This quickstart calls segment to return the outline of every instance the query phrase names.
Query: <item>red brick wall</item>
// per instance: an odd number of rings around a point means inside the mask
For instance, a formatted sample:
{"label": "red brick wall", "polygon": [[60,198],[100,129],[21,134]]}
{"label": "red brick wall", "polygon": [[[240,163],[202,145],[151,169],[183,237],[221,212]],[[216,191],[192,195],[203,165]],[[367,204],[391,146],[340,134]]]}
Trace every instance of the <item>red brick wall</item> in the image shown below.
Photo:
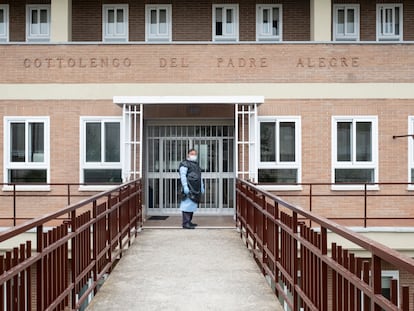
{"label": "red brick wall", "polygon": [[[271,44],[267,45],[255,44],[238,44],[134,45],[74,45],[0,45],[0,53],[2,57],[2,71],[6,74],[0,75],[0,83],[40,83],[44,82],[63,83],[197,83],[243,83],[250,82],[283,83],[321,83],[402,82],[411,83],[414,66],[414,52],[412,44],[393,45],[383,44],[368,45],[348,44]],[[109,60],[109,64],[102,65],[102,60]],[[117,62],[114,66],[111,61]]]}
{"label": "red brick wall", "polygon": [[[102,41],[102,4],[128,3],[129,9],[129,41],[145,41],[145,3],[172,3],[173,26],[172,33],[173,41],[211,41],[212,29],[212,0],[202,0],[197,2],[197,6],[194,6],[194,2],[189,0],[182,1],[178,0],[165,1],[161,0],[148,0],[139,2],[131,0],[72,0],[72,41]],[[281,3],[283,7],[283,41],[310,41],[310,6],[309,1],[291,0],[265,0],[261,1],[243,0],[238,1],[226,0],[219,3],[239,3],[240,41],[255,41],[256,3]],[[376,41],[376,3],[403,3],[404,41],[414,41],[414,2],[409,0],[394,0],[390,1],[384,0],[333,0],[333,3],[360,3],[360,41]],[[10,41],[25,41],[26,15],[26,4],[48,4],[51,0],[0,0],[0,4],[6,3],[10,4]]]}
{"label": "red brick wall", "polygon": [[[168,1],[157,0],[137,2],[130,0],[126,1],[120,0],[93,0],[89,1],[77,0],[73,0],[73,30],[72,37],[73,41],[102,41],[102,4],[109,3],[128,3],[129,9],[129,41],[145,41],[145,4],[156,3],[163,4],[168,3],[172,3],[172,37],[173,41],[212,41],[212,6],[214,2],[210,0],[206,0],[198,1],[196,7],[193,1],[188,0],[182,1],[178,0]],[[280,1],[280,0],[275,3],[282,3],[283,7],[283,41],[306,41],[310,40],[310,6],[308,2],[304,5],[302,0],[290,0]],[[219,1],[219,3],[239,3],[239,24],[240,41],[256,41],[256,3],[274,3],[276,1],[267,0],[258,2],[249,0],[235,1]]]}
{"label": "red brick wall", "polygon": [[26,4],[50,4],[50,0],[16,0],[10,1],[4,0],[0,0],[0,4],[9,4],[9,17],[10,15],[9,24],[9,41],[26,41]]}
{"label": "red brick wall", "polygon": [[376,41],[376,8],[378,3],[403,3],[403,36],[405,41],[410,41],[414,40],[414,2],[409,0],[341,0],[333,0],[333,4],[340,3],[360,3],[360,41]]}

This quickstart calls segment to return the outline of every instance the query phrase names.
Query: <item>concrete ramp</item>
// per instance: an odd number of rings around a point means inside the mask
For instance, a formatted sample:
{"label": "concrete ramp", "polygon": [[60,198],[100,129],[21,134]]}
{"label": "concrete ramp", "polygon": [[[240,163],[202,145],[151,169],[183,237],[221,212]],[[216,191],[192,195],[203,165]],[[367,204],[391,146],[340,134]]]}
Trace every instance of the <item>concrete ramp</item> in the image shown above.
{"label": "concrete ramp", "polygon": [[139,234],[138,239],[123,257],[93,300],[88,310],[138,310],[142,311],[151,310],[239,310],[283,310],[252,257],[249,251],[245,247],[235,229],[197,229],[193,230],[173,229],[145,229]]}

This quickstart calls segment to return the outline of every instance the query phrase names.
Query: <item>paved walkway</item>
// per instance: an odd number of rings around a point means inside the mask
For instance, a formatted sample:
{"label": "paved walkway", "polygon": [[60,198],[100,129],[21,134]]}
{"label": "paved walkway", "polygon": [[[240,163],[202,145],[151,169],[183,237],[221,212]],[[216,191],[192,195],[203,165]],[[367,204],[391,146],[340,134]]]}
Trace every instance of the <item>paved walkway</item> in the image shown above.
{"label": "paved walkway", "polygon": [[89,306],[88,311],[113,310],[175,310],[179,311],[196,310],[214,310],[227,311],[236,310],[240,311],[247,310],[283,310],[260,272],[250,253],[245,247],[235,229],[198,229],[194,230],[172,229],[145,229],[139,234],[138,239],[122,258]]}

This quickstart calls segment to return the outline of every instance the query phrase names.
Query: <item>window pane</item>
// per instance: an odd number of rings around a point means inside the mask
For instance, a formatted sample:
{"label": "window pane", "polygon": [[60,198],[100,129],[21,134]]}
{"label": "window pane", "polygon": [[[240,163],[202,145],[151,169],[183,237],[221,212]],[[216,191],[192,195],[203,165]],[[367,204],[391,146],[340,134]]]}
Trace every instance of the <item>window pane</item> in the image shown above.
{"label": "window pane", "polygon": [[335,183],[344,183],[357,182],[361,183],[370,182],[374,182],[374,169],[335,169]]}
{"label": "window pane", "polygon": [[36,10],[32,10],[31,13],[31,23],[33,24],[37,24],[38,22],[38,18],[37,20],[38,15],[38,11]]}
{"label": "window pane", "polygon": [[234,33],[233,28],[233,9],[227,9],[226,12],[226,33],[228,34],[232,34]]}
{"label": "window pane", "polygon": [[116,33],[119,34],[123,34],[125,33],[124,26],[124,13],[123,9],[118,9],[117,12],[117,16]]}
{"label": "window pane", "polygon": [[281,122],[280,125],[279,135],[280,155],[280,161],[283,162],[294,162],[295,160],[295,123],[293,122]]}
{"label": "window pane", "polygon": [[28,132],[29,139],[29,162],[44,162],[44,124],[42,123],[29,123],[29,129],[28,127],[29,133]]}
{"label": "window pane", "polygon": [[275,134],[276,130],[275,123],[273,122],[261,122],[260,125],[260,161],[265,162],[276,161],[276,155]]}
{"label": "window pane", "polygon": [[263,9],[262,12],[263,23],[262,26],[262,31],[265,35],[266,34],[270,32],[269,15],[269,9]]}
{"label": "window pane", "polygon": [[86,135],[85,139],[86,149],[86,162],[101,162],[101,123],[93,123],[89,122],[87,123],[86,124]]}
{"label": "window pane", "polygon": [[46,9],[42,9],[41,11],[40,9],[40,23],[48,23],[47,12],[47,10]]}
{"label": "window pane", "polygon": [[352,34],[355,33],[355,10],[353,9],[348,9],[347,12],[347,32],[348,34]]}
{"label": "window pane", "polygon": [[397,6],[394,11],[395,13],[395,32],[394,30],[395,35],[399,35],[400,33],[399,29],[400,27],[400,10]]}
{"label": "window pane", "polygon": [[114,23],[114,11],[115,10],[112,9],[108,10],[108,23]]}
{"label": "window pane", "polygon": [[118,9],[117,12],[117,22],[119,23],[123,23],[124,21],[124,13],[123,9]]}
{"label": "window pane", "polygon": [[337,33],[340,34],[345,34],[345,13],[344,9],[338,9],[337,14]]}
{"label": "window pane", "polygon": [[114,183],[120,183],[122,182],[121,173],[121,169],[85,169],[84,172],[84,183],[93,183],[97,184]]}
{"label": "window pane", "polygon": [[37,170],[31,169],[11,169],[13,170],[9,170],[8,178],[8,182],[11,183],[46,183],[47,181],[47,170],[41,169]]}
{"label": "window pane", "polygon": [[372,147],[371,122],[357,122],[356,125],[356,160],[359,161],[371,161],[372,159]]}
{"label": "window pane", "polygon": [[11,153],[10,157],[12,162],[25,162],[25,124],[23,123],[11,123],[10,127],[11,135],[10,139],[11,143]]}
{"label": "window pane", "polygon": [[222,35],[223,33],[222,24],[222,8],[216,8],[216,35]]}
{"label": "window pane", "polygon": [[414,169],[411,169],[411,183],[414,183]]}
{"label": "window pane", "polygon": [[166,34],[168,30],[167,29],[167,13],[165,9],[161,9],[159,12],[159,33],[162,34]]}
{"label": "window pane", "polygon": [[273,18],[272,31],[272,35],[276,36],[279,35],[279,9],[277,8],[273,8]]}
{"label": "window pane", "polygon": [[4,10],[2,9],[0,9],[0,24],[5,22],[4,14]]}
{"label": "window pane", "polygon": [[351,161],[351,129],[352,123],[348,122],[338,122],[337,125],[337,161]]}
{"label": "window pane", "polygon": [[258,172],[258,177],[259,183],[278,183],[293,184],[297,183],[297,169],[259,169]]}
{"label": "window pane", "polygon": [[157,11],[155,10],[151,10],[150,13],[150,33],[153,34],[157,34]]}
{"label": "window pane", "polygon": [[36,10],[32,10],[32,18],[31,22],[30,33],[36,35],[34,34],[39,34],[40,30],[40,27],[38,21],[38,11]]}
{"label": "window pane", "polygon": [[109,122],[105,123],[105,162],[120,162],[120,124],[117,122]]}

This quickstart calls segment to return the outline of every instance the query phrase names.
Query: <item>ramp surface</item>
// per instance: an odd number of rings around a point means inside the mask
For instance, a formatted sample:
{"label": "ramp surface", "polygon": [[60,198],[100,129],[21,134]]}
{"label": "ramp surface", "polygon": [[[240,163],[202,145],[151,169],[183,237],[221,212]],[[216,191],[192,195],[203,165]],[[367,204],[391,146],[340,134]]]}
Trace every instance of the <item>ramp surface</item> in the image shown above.
{"label": "ramp surface", "polygon": [[126,253],[105,282],[87,310],[144,310],[256,310],[283,310],[252,257],[244,245],[235,229],[197,229],[193,230],[173,229],[145,229],[139,234],[138,239]]}

